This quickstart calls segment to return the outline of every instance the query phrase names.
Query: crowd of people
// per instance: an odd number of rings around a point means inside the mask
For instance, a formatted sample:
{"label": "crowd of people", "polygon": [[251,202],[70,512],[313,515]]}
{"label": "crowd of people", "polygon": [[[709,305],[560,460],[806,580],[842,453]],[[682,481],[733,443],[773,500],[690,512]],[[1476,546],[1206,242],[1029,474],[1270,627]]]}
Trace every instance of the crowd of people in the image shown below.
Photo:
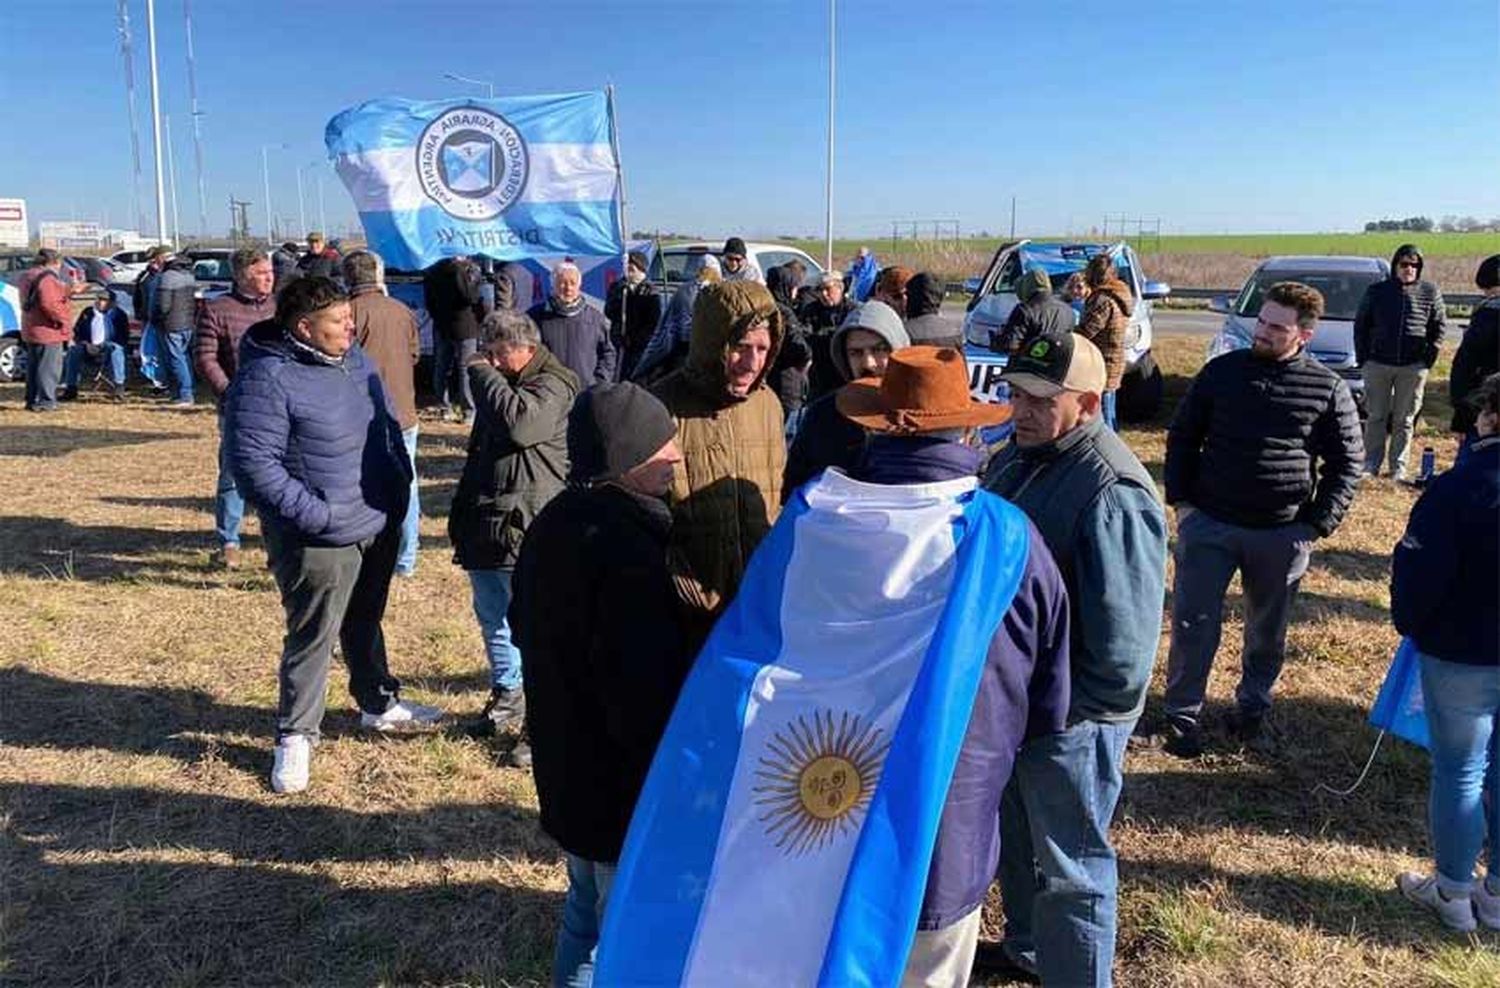
{"label": "crowd of people", "polygon": [[[1414,247],[1398,250],[1390,278],[1370,288],[1355,325],[1372,407],[1363,429],[1347,384],[1306,349],[1324,305],[1316,289],[1286,281],[1266,292],[1250,348],[1214,359],[1196,376],[1168,428],[1164,496],[1116,427],[1114,412],[1132,296],[1102,255],[1054,297],[1045,272],[1025,272],[1015,313],[992,345],[1008,353],[1009,406],[971,399],[959,325],[942,312],[942,281],[901,267],[824,274],[811,286],[796,263],[761,272],[737,237],[719,254],[698,254],[670,299],[659,294],[634,253],[601,310],[584,298],[578,266],[559,263],[539,304],[520,264],[484,273],[472,258],[449,258],[425,272],[423,288],[436,339],[434,386],[445,415],[470,426],[466,459],[447,522],[454,562],[467,572],[492,688],[472,730],[512,738],[512,763],[533,768],[544,828],[566,851],[569,888],[557,944],[555,983],[588,984],[630,822],[680,691],[709,639],[757,614],[741,590],[758,549],[801,517],[873,510],[969,517],[976,504],[1023,518],[1011,595],[979,596],[966,620],[987,629],[956,753],[903,983],[961,986],[976,963],[1025,972],[1050,985],[1110,984],[1118,877],[1109,831],[1132,736],[1188,759],[1205,752],[1204,701],[1230,579],[1240,575],[1246,619],[1230,733],[1245,745],[1274,746],[1271,711],[1294,600],[1316,542],[1333,534],[1388,450],[1391,473],[1404,476],[1411,425],[1444,328],[1443,307]],[[436,726],[443,713],[403,698],[380,629],[392,578],[416,567],[416,319],[384,291],[382,260],[366,250],[332,257],[320,242],[296,277],[255,248],[233,255],[234,289],[184,323],[171,253],[160,253],[140,304],[163,336],[178,403],[193,400],[189,352],[219,404],[221,440],[215,521],[221,563],[240,566],[240,521],[247,504],[256,511],[285,614],[272,789],[307,789],[336,641],[363,728],[390,732]],[[1422,494],[1394,559],[1392,607],[1396,627],[1419,647],[1434,742],[1431,817],[1436,875],[1402,875],[1399,888],[1455,928],[1500,927],[1499,579],[1500,257],[1488,258],[1475,278],[1485,295],[1459,348],[1451,383],[1461,458]],[[29,409],[54,408],[59,374],[74,391],[83,360],[103,360],[113,387],[124,386],[121,317],[105,298],[72,321],[54,257],[24,280]],[[877,527],[844,538],[829,566],[889,588],[921,581]],[[1156,657],[1173,530],[1175,559],[1163,718],[1140,724]],[[1005,905],[1004,941],[980,946],[978,911],[995,876]],[[839,616],[802,610],[798,635],[834,634]],[[976,431],[1010,420],[1012,439],[988,450]],[[1474,881],[1475,859],[1488,843],[1490,877]],[[873,621],[896,600],[864,602]]]}

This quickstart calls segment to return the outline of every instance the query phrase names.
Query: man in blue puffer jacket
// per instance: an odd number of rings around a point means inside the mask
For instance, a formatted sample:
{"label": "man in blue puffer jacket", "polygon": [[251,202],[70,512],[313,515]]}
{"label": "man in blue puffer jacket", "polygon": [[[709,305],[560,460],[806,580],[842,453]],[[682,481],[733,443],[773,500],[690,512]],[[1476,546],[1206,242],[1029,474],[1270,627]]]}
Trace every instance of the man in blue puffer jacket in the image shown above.
{"label": "man in blue puffer jacket", "polygon": [[276,318],[250,327],[241,343],[239,369],[226,396],[225,417],[230,462],[243,495],[256,508],[287,620],[281,660],[278,735],[271,785],[276,792],[297,792],[307,787],[312,745],[318,737],[335,634],[350,672],[350,686],[365,728],[384,731],[430,726],[440,718],[440,711],[398,699],[399,682],[389,673],[381,623],[396,559],[412,474],[395,414],[374,367],[354,342],[348,297],[329,279],[311,275],[290,284],[277,299]]}

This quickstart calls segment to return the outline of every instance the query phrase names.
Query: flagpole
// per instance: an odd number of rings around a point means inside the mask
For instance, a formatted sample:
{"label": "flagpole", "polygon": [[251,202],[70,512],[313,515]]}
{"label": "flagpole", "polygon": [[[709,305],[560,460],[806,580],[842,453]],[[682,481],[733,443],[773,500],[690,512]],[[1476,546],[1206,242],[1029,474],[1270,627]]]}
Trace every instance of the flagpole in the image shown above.
{"label": "flagpole", "polygon": [[[621,258],[622,262],[621,277],[628,280],[628,248],[626,234],[628,228],[626,224],[626,189],[620,152],[616,114],[614,85],[608,84],[606,88],[609,131],[617,178],[618,200],[618,229],[622,253]],[[627,302],[622,288],[621,311],[621,337],[623,341],[627,326]],[[606,304],[608,300],[608,289],[606,289]]]}
{"label": "flagpole", "polygon": [[825,228],[826,241],[825,252],[825,270],[833,270],[833,191],[835,89],[836,67],[836,0],[829,0],[829,68],[828,93],[827,160],[825,194],[826,213]]}
{"label": "flagpole", "polygon": [[154,0],[146,0],[150,73],[150,81],[155,169],[156,213],[158,242],[165,242],[167,228],[163,165],[163,156],[158,76]]}

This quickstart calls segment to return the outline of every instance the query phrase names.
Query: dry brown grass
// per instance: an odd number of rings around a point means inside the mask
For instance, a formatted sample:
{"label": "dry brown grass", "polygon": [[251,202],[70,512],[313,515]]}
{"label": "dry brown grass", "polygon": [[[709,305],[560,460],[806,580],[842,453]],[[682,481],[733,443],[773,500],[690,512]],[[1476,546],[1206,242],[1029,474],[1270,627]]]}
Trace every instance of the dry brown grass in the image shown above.
{"label": "dry brown grass", "polygon": [[[342,684],[336,684],[309,794],[276,798],[267,790],[280,611],[249,522],[252,565],[233,575],[209,569],[215,431],[213,414],[86,401],[48,418],[22,413],[18,386],[0,387],[0,813],[0,983],[21,985],[422,984],[527,984],[545,980],[564,882],[558,851],[538,830],[529,775],[500,765],[500,748],[452,733],[416,739],[368,739],[357,734]],[[1500,939],[1449,937],[1392,891],[1394,872],[1425,865],[1425,757],[1396,741],[1383,750],[1365,787],[1348,800],[1312,795],[1317,782],[1348,784],[1374,740],[1363,719],[1396,639],[1387,622],[1386,563],[1413,496],[1380,482],[1362,490],[1348,523],[1317,552],[1297,613],[1278,711],[1279,748],[1269,757],[1220,748],[1200,763],[1184,764],[1157,752],[1133,752],[1116,832],[1123,861],[1119,982],[1126,986],[1496,985]],[[413,697],[464,715],[479,709],[487,682],[464,579],[449,562],[442,521],[463,454],[455,427],[423,423],[424,549],[416,578],[396,583],[387,627],[394,666]],[[1174,397],[1198,365],[1203,337],[1163,338],[1159,351]],[[1239,626],[1231,617],[1210,696],[1221,706],[1230,695]],[[1128,434],[1143,458],[1160,470],[1161,422]],[[1434,400],[1423,428],[1449,460],[1444,408]]]}

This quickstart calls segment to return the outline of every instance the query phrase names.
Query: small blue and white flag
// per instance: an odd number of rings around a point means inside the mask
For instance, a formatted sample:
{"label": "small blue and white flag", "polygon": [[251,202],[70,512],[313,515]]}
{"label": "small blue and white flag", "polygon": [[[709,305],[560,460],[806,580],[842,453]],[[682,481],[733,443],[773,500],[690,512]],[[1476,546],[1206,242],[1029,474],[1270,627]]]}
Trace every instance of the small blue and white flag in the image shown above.
{"label": "small blue and white flag", "polygon": [[394,268],[416,271],[450,255],[465,254],[512,260],[558,255],[618,256],[624,252],[618,202],[619,183],[608,97],[602,92],[476,100],[420,101],[377,99],[339,113],[327,124],[326,147],[356,206],[370,246]]}
{"label": "small blue and white flag", "polygon": [[1019,510],[966,478],[923,486],[866,485],[832,469],[796,494],[752,559],[734,602],[716,626],[686,682],[638,802],[611,893],[599,951],[596,983],[610,985],[805,986],[897,984],[913,941],[943,807],[992,638],[1017,589],[1027,558],[1027,525]]}
{"label": "small blue and white flag", "polygon": [[1419,746],[1431,749],[1431,738],[1421,686],[1420,667],[1421,653],[1409,638],[1403,637],[1390,665],[1369,715],[1369,723]]}

